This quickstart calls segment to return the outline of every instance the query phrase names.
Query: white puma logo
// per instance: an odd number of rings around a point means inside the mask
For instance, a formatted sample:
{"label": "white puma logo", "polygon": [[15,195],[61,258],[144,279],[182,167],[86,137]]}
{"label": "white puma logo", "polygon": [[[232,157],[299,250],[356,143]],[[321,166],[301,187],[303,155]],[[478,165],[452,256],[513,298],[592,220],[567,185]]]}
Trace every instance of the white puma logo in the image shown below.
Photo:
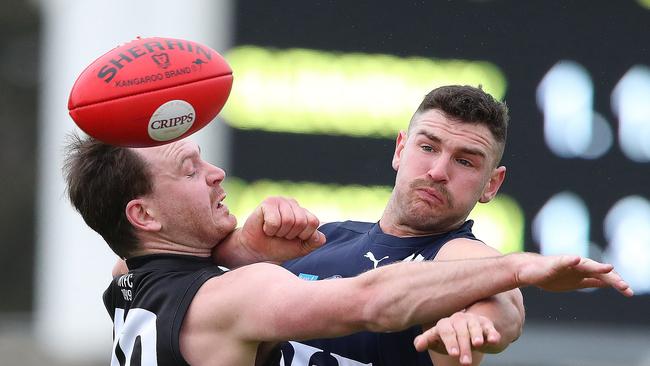
{"label": "white puma logo", "polygon": [[385,259],[389,258],[389,256],[385,256],[382,258],[378,260],[377,260],[372,252],[368,251],[364,256],[365,257],[372,261],[374,266],[373,268],[376,269],[379,263],[380,262]]}

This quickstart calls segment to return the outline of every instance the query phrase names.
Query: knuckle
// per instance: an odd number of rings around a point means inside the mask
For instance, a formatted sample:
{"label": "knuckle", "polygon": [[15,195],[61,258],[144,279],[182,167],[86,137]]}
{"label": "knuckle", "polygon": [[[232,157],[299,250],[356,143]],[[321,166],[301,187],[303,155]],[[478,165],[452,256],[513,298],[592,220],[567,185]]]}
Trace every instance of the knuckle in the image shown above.
{"label": "knuckle", "polygon": [[444,319],[440,319],[436,324],[437,329],[438,328],[449,327],[451,324],[451,320],[448,318],[442,318]]}
{"label": "knuckle", "polygon": [[307,225],[308,221],[306,217],[302,216],[297,216],[294,221],[294,225],[298,227],[307,227]]}
{"label": "knuckle", "polygon": [[271,216],[269,217],[265,217],[264,222],[268,227],[276,229],[280,227],[281,223],[280,218],[277,216]]}
{"label": "knuckle", "polygon": [[452,328],[444,327],[446,328],[439,329],[439,334],[443,337],[448,337],[455,336],[455,332]]}
{"label": "knuckle", "polygon": [[319,223],[319,219],[314,215],[307,211],[307,218],[308,226],[313,227],[318,227],[320,222]]}

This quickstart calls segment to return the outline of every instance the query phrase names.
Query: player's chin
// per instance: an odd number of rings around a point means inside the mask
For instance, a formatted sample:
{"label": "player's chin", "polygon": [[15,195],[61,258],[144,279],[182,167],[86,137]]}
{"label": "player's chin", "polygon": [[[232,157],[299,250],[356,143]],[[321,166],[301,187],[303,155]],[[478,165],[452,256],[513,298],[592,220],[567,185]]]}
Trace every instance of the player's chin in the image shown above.
{"label": "player's chin", "polygon": [[412,216],[417,217],[427,217],[438,214],[440,210],[440,206],[432,203],[432,202],[421,200],[414,200],[409,207],[409,210]]}
{"label": "player's chin", "polygon": [[237,226],[237,220],[233,215],[229,215],[225,217],[213,217],[213,223],[212,234],[214,242],[218,242],[229,235],[235,230]]}
{"label": "player's chin", "polygon": [[221,226],[227,229],[228,233],[232,231],[236,228],[237,224],[237,220],[236,217],[228,212],[225,216],[220,219],[223,220]]}

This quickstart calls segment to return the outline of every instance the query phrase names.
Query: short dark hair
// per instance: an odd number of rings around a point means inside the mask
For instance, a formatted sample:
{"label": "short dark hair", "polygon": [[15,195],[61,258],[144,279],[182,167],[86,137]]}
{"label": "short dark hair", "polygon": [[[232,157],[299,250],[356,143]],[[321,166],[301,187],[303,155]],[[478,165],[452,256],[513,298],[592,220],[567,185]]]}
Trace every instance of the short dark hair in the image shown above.
{"label": "short dark hair", "polygon": [[68,138],[63,169],[70,201],[83,218],[87,225],[101,235],[115,253],[124,259],[137,247],[137,238],[133,227],[126,217],[125,209],[128,202],[133,199],[152,192],[152,179],[146,161],[132,150],[128,148],[109,145],[90,137],[80,137],[75,133]]}
{"label": "short dark hair", "polygon": [[485,125],[491,132],[496,141],[501,147],[497,162],[500,160],[506,141],[509,118],[509,113],[507,105],[503,102],[498,101],[489,94],[483,91],[481,86],[475,87],[471,86],[451,85],[435,88],[427,94],[416,111],[409,125],[409,130],[416,116],[429,110],[435,109],[443,112],[449,118],[463,122]]}

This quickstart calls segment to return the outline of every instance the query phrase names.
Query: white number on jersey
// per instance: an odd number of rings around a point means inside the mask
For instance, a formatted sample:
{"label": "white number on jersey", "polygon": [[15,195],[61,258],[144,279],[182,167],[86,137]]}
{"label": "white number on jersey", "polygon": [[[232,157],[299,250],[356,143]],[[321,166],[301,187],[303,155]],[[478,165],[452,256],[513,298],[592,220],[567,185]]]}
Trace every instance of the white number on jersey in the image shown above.
{"label": "white number on jersey", "polygon": [[288,342],[293,348],[295,352],[292,361],[284,360],[284,353],[280,361],[280,365],[289,366],[314,366],[327,365],[350,366],[372,366],[372,363],[362,363],[333,353],[325,352],[322,350],[308,345],[293,341]]}
{"label": "white number on jersey", "polygon": [[156,326],[157,315],[145,309],[135,308],[131,309],[128,313],[126,319],[124,319],[124,309],[116,308],[114,318],[114,335],[113,348],[111,360],[111,366],[157,366],[156,341],[157,337]]}

